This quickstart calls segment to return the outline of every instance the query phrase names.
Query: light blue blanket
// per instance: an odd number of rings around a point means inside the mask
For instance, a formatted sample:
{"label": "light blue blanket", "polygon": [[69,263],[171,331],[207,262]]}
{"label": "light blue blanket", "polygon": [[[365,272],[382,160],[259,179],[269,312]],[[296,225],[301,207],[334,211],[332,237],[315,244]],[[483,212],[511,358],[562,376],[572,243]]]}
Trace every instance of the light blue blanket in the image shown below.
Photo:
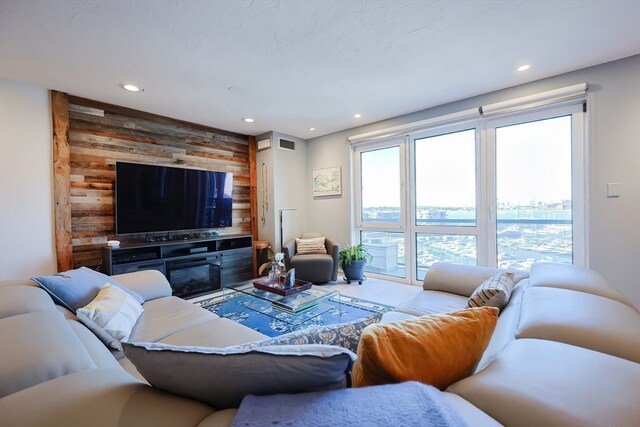
{"label": "light blue blanket", "polygon": [[447,427],[464,427],[465,424],[444,399],[441,392],[433,387],[417,382],[406,382],[397,384],[297,394],[262,396],[248,396],[244,398],[233,423],[233,427],[297,426],[312,427],[358,426]]}

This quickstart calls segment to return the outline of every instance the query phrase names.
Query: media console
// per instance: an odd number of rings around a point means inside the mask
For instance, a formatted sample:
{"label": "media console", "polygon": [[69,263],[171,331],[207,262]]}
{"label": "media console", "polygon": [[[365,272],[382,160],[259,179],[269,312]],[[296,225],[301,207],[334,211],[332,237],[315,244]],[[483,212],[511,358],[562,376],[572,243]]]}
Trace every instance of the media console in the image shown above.
{"label": "media console", "polygon": [[153,269],[162,272],[167,278],[173,290],[173,296],[188,297],[220,289],[222,284],[228,284],[251,279],[253,275],[252,254],[252,237],[248,235],[230,235],[191,240],[167,241],[126,245],[117,247],[102,246],[102,264],[106,274],[111,275]]}

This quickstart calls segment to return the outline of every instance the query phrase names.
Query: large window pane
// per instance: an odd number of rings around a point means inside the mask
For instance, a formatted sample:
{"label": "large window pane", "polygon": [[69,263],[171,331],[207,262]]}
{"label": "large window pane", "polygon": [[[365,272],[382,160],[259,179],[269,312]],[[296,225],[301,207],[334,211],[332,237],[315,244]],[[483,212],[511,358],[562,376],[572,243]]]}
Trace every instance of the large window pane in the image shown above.
{"label": "large window pane", "polygon": [[362,222],[374,222],[399,223],[401,212],[400,205],[401,201],[400,170],[400,146],[386,148],[361,153],[361,159],[362,207],[361,218]]}
{"label": "large window pane", "polygon": [[404,233],[396,232],[361,231],[361,241],[373,258],[372,262],[367,265],[366,271],[381,274],[399,277],[405,277],[405,255],[404,251],[405,245]]}
{"label": "large window pane", "polygon": [[415,160],[416,180],[415,184],[416,210],[416,225],[476,226],[476,206],[475,129],[424,138],[415,140]]}
{"label": "large window pane", "polygon": [[571,169],[571,116],[556,118],[496,128],[497,255],[499,267],[527,269],[535,262],[545,261],[572,264],[572,192]]}
{"label": "large window pane", "polygon": [[416,233],[416,246],[417,250],[416,257],[417,276],[418,280],[422,280],[426,273],[433,263],[443,261],[466,265],[477,265],[477,240],[475,235],[452,235],[434,234]]}

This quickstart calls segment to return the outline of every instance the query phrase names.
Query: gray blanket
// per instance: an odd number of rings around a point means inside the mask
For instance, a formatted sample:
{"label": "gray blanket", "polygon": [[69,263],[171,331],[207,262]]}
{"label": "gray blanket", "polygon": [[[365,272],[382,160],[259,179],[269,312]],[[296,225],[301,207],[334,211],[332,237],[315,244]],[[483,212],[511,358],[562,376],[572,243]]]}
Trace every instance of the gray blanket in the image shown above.
{"label": "gray blanket", "polygon": [[233,427],[298,426],[312,427],[359,426],[445,427],[462,427],[466,425],[444,399],[441,392],[433,387],[417,382],[405,382],[405,383],[297,394],[285,394],[266,396],[248,396],[243,399],[233,423]]}

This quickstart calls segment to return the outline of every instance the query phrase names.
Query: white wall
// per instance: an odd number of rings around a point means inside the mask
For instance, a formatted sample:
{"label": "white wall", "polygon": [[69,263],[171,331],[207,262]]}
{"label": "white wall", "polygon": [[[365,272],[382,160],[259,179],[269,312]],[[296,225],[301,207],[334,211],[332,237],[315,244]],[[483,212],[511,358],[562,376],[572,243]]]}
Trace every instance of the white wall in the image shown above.
{"label": "white wall", "polygon": [[[275,177],[274,188],[276,213],[277,217],[276,221],[278,233],[275,243],[278,248],[292,238],[297,237],[308,229],[307,194],[309,186],[304,177],[307,170],[307,144],[305,140],[281,133],[274,132],[274,148],[275,162],[274,173]],[[277,146],[279,138],[295,141],[295,150],[282,149]],[[282,210],[282,237],[284,241],[280,242],[280,210]]]}
{"label": "white wall", "polygon": [[56,271],[53,212],[52,132],[50,99],[48,90],[8,80],[0,79],[0,280],[29,278],[34,275],[51,274]]}
{"label": "white wall", "polygon": [[[310,140],[308,144],[309,173],[317,167],[338,166],[343,167],[343,189],[350,189],[350,150],[346,137],[450,113],[478,106],[584,82],[589,83],[590,157],[589,182],[589,217],[590,267],[604,276],[636,305],[640,308],[640,56],[635,56],[464,100]],[[350,243],[352,196],[346,191],[340,199],[320,200],[309,197],[309,226],[338,240],[341,244]],[[621,198],[606,198],[606,185],[611,182],[620,183]]]}
{"label": "white wall", "polygon": [[[274,147],[277,141],[274,142],[273,131],[256,137],[256,141],[260,141],[268,138],[271,139],[272,148],[261,151],[258,151],[256,155],[257,181],[257,201],[258,239],[270,242],[273,248],[276,249],[275,242],[276,235],[278,235],[277,228],[274,194],[274,166],[275,162],[274,155],[275,151]],[[265,202],[265,185],[267,190],[266,195],[266,205]],[[263,170],[266,171],[266,176],[263,176]],[[262,221],[263,216],[265,221]],[[263,205],[265,206],[263,211]]]}
{"label": "white wall", "polygon": [[[272,141],[272,148],[257,153],[258,202],[258,229],[259,239],[269,241],[275,251],[279,251],[281,246],[280,237],[280,212],[283,211],[283,238],[284,242],[308,230],[307,195],[309,190],[308,183],[301,177],[305,177],[307,169],[307,144],[304,140],[288,135],[276,132],[271,132],[256,138],[257,141],[270,137]],[[267,192],[269,207],[266,212],[264,225],[261,221],[263,190],[262,177],[262,163],[266,163],[268,171]],[[278,148],[279,138],[287,139],[295,142],[296,146],[294,151]]]}

